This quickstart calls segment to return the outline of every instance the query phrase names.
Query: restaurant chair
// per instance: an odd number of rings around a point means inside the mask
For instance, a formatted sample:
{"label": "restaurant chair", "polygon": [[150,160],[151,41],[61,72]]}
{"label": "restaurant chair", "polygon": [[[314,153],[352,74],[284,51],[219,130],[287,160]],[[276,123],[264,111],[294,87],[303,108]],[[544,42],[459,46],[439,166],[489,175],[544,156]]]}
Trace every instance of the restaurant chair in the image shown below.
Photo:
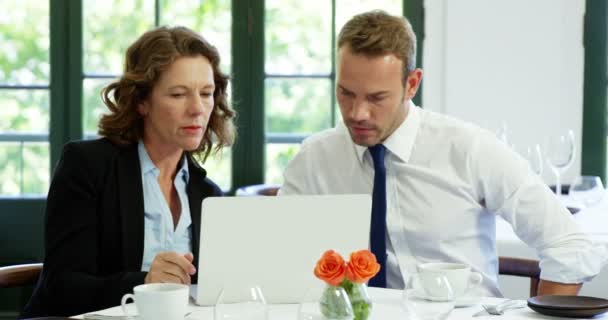
{"label": "restaurant chair", "polygon": [[271,184],[258,184],[256,185],[245,186],[237,189],[235,193],[236,196],[276,196],[281,185]]}
{"label": "restaurant chair", "polygon": [[0,267],[0,288],[8,288],[30,286],[35,284],[41,271],[42,271],[43,263],[33,263],[31,264],[26,264],[12,265]]}
{"label": "restaurant chair", "polygon": [[35,285],[42,270],[43,263],[33,263],[31,264],[19,264],[0,267],[0,289],[9,297],[14,297],[17,299],[15,304],[10,303],[6,306],[7,310],[2,310],[7,314],[15,312],[15,316],[20,312],[30,298],[34,285]]}
{"label": "restaurant chair", "polygon": [[540,276],[540,272],[539,261],[535,260],[500,256],[499,259],[499,274],[512,276],[525,277],[530,278],[530,286],[529,293],[530,297],[537,296],[538,287]]}

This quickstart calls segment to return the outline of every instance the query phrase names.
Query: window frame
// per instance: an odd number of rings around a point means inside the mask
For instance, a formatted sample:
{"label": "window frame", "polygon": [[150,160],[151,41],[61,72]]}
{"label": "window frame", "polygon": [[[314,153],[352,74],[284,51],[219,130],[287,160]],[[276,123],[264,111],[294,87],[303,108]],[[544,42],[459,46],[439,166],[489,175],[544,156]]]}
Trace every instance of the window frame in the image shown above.
{"label": "window frame", "polygon": [[[237,124],[239,131],[238,139],[233,152],[233,188],[249,185],[265,183],[266,155],[266,145],[271,143],[275,144],[286,143],[299,143],[306,138],[307,134],[279,133],[272,133],[266,132],[266,115],[264,95],[265,89],[264,83],[265,79],[290,78],[325,78],[331,81],[330,91],[331,123],[335,123],[336,116],[334,87],[335,83],[335,49],[331,53],[331,64],[332,70],[329,75],[312,75],[266,74],[265,69],[264,49],[265,19],[265,8],[264,1],[247,1],[248,8],[244,8],[244,1],[232,0],[233,8],[237,8],[237,2],[243,10],[239,12],[233,11],[233,21],[240,22],[237,26],[233,25],[233,50],[236,54],[233,58],[234,73],[233,86],[233,100],[242,102],[234,104],[238,113]],[[403,0],[402,6],[404,15],[408,17],[417,36],[417,65],[421,67],[424,35],[424,15],[423,0]],[[332,15],[331,32],[331,42],[336,43],[335,34],[336,0],[331,0]],[[419,94],[413,99],[417,105],[421,105],[423,95]],[[239,44],[247,44],[242,50],[235,50]],[[245,68],[249,63],[250,69]],[[254,94],[261,91],[263,94]]]}
{"label": "window frame", "polygon": [[[239,135],[232,152],[232,192],[241,186],[264,183],[265,173],[265,147],[267,143],[283,143],[298,142],[304,139],[305,135],[288,135],[266,134],[264,102],[264,83],[266,76],[264,68],[264,0],[232,0],[232,6],[232,95],[232,100],[238,113],[237,124]],[[50,90],[51,102],[49,138],[51,172],[59,159],[63,145],[69,141],[83,138],[82,116],[83,74],[82,0],[50,0],[50,51],[51,77]],[[599,118],[606,119],[606,80],[605,69],[596,66],[606,66],[606,33],[592,32],[598,28],[606,31],[606,3],[586,0],[585,33],[585,62],[582,170],[583,174],[595,174],[606,178],[606,121],[593,121]],[[424,33],[424,13],[423,0],[403,0],[403,12],[409,19],[418,37],[417,64],[422,65]],[[155,25],[159,19],[159,1],[155,0]],[[422,105],[421,93],[414,98],[415,104]],[[335,0],[332,0],[332,20],[335,19]],[[44,202],[45,196],[33,197]],[[18,198],[27,201],[34,200],[29,198]],[[330,79],[335,83],[333,72]],[[332,121],[336,116],[332,110]],[[332,61],[336,55],[332,51]]]}

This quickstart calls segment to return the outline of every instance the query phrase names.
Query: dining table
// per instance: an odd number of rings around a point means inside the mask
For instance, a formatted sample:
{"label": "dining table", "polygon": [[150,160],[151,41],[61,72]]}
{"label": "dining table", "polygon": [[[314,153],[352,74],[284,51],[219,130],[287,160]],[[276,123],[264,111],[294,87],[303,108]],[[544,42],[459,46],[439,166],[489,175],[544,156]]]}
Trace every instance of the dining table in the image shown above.
{"label": "dining table", "polygon": [[[573,219],[581,228],[596,244],[608,246],[608,196],[604,197],[600,202],[591,206],[582,206],[566,195],[560,197],[565,206],[581,209],[573,215]],[[373,305],[369,320],[404,319],[416,319],[409,311],[401,290],[374,288],[369,287],[369,292]],[[527,307],[507,311],[501,316],[485,315],[474,317],[472,316],[482,310],[482,304],[497,304],[503,302],[507,298],[489,297],[479,297],[477,303],[463,307],[455,307],[447,318],[456,320],[463,319],[497,319],[501,318],[513,320],[524,319],[573,319],[542,315]],[[499,218],[496,224],[496,234],[497,248],[499,255],[519,258],[538,259],[536,251],[519,239],[507,222]],[[505,297],[518,300],[524,303],[528,297],[529,289],[529,280],[524,278],[517,278],[509,276],[499,276],[499,282],[500,288]],[[110,308],[70,317],[50,317],[34,318],[38,320],[83,319],[96,320],[114,320],[129,319],[124,315],[120,305]],[[604,268],[599,275],[583,286],[580,295],[604,298],[608,298],[608,268]],[[298,304],[268,304],[268,320],[279,319],[283,320],[298,319]],[[189,308],[189,313],[185,320],[214,320],[214,306],[200,306],[190,297]],[[127,308],[130,313],[136,312],[135,304],[128,304]],[[594,319],[608,319],[608,313],[594,317]]]}
{"label": "dining table", "polygon": [[[605,196],[597,203],[585,206],[570,196],[563,195],[559,198],[566,207],[579,209],[572,216],[574,221],[578,224],[581,230],[586,233],[593,242],[597,245],[608,247],[608,194],[605,193]],[[517,237],[510,224],[498,217],[496,225],[496,240],[498,255],[503,256],[530,259],[539,259],[536,250],[530,247]],[[501,275],[499,278],[499,286],[504,296],[511,298],[525,299],[529,293],[529,279]],[[600,273],[595,278],[590,281],[585,283],[579,294],[589,296],[608,298],[608,268],[603,268]]]}
{"label": "dining table", "polygon": [[[369,294],[372,300],[372,309],[369,320],[416,319],[408,308],[407,299],[403,299],[403,290],[376,288],[369,287]],[[497,319],[501,318],[513,320],[536,319],[573,319],[542,315],[527,307],[516,309],[507,310],[502,316],[498,316],[485,314],[475,317],[473,315],[483,310],[482,304],[494,305],[503,302],[505,298],[489,297],[479,297],[476,303],[463,307],[453,308],[447,319],[457,320],[462,319]],[[267,309],[267,320],[298,320],[298,303],[292,304],[268,304]],[[114,320],[127,319],[120,306],[110,308],[72,317],[76,319],[103,320]],[[188,308],[189,313],[184,320],[214,320],[214,306],[198,306],[191,297]],[[127,310],[130,315],[136,313],[136,306],[132,303],[127,305]],[[608,314],[595,316],[595,319],[608,319]],[[525,306],[525,301],[520,302]]]}

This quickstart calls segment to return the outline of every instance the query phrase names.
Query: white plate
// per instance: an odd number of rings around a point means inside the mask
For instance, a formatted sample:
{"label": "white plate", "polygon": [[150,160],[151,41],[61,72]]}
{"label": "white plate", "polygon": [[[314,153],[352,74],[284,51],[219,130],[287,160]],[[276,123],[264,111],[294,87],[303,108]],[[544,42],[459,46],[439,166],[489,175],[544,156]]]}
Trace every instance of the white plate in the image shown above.
{"label": "white plate", "polygon": [[[461,308],[473,306],[479,304],[481,297],[472,295],[466,294],[460,297],[459,297],[454,300],[454,308]],[[429,296],[423,291],[419,290],[415,290],[411,293],[416,297],[433,301],[445,301],[444,299],[435,297]]]}

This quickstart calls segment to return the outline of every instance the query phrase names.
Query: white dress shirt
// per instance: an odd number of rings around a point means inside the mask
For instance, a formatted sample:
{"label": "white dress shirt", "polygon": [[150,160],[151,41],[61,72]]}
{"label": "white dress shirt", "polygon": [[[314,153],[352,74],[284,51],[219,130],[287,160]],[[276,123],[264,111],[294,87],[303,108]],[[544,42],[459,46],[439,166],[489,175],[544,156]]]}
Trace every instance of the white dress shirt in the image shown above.
{"label": "white dress shirt", "polygon": [[[529,167],[528,162],[496,138],[493,133],[468,123],[440,114],[424,110],[411,104],[406,119],[394,133],[383,142],[388,151],[385,160],[387,175],[387,285],[392,288],[403,288],[403,277],[415,272],[417,264],[430,261],[445,261],[465,263],[484,276],[482,284],[478,289],[479,294],[501,296],[497,281],[498,263],[496,245],[495,219],[497,214],[511,224],[516,234],[539,253],[542,279],[565,283],[578,283],[589,280],[599,272],[606,258],[606,248],[594,245],[575,223],[571,215],[547,186]],[[284,174],[284,183],[279,194],[323,194],[372,193],[374,172],[372,159],[367,148],[354,144],[344,124],[312,136],[304,141],[299,152],[289,164]]]}
{"label": "white dress shirt", "polygon": [[172,214],[158,182],[160,171],[151,160],[141,140],[138,146],[138,153],[140,162],[144,199],[144,250],[141,271],[148,271],[156,255],[161,252],[172,251],[184,254],[192,251],[192,233],[190,209],[186,189],[189,177],[188,163],[185,157],[182,158],[181,166],[174,179],[174,183],[181,205],[181,213],[175,229]]}

